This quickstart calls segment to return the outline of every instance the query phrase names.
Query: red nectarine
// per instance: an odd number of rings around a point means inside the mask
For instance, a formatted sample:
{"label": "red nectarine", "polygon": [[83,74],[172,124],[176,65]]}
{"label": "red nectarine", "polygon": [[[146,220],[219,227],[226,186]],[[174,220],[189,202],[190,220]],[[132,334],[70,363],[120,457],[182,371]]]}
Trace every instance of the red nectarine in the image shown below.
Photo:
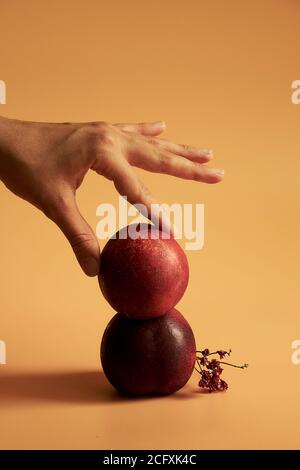
{"label": "red nectarine", "polygon": [[185,319],[176,309],[172,310],[161,317],[147,320],[133,320],[118,313],[112,318],[103,335],[101,347],[101,361],[104,372],[108,379],[115,388],[121,392],[129,395],[170,394],[175,392],[184,386],[189,379],[193,371],[196,357],[196,348],[194,336],[191,327]]}
{"label": "red nectarine", "polygon": [[113,309],[134,319],[146,319],[160,316],[173,308],[182,297],[188,284],[189,270],[186,255],[172,235],[169,239],[163,239],[163,232],[148,224],[134,224],[128,227],[136,235],[125,238],[127,227],[118,232],[115,236],[108,241],[101,255],[99,282],[102,293]]}

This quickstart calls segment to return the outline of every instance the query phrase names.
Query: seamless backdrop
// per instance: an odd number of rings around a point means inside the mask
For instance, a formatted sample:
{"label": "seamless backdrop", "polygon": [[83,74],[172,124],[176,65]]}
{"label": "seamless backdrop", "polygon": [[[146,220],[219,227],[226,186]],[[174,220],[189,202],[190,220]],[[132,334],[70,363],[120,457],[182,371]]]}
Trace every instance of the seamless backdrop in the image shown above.
{"label": "seamless backdrop", "polygon": [[[0,447],[4,449],[56,448],[141,449],[299,448],[299,405],[300,367],[291,363],[291,342],[300,337],[299,260],[299,147],[300,106],[291,103],[291,82],[300,78],[300,3],[296,0],[209,1],[184,0],[108,2],[93,0],[0,0],[0,78],[7,84],[7,105],[0,105],[0,115],[31,120],[68,121],[106,120],[112,122],[129,122],[164,119],[168,126],[165,137],[175,141],[214,148],[216,168],[225,168],[225,181],[216,187],[139,172],[160,202],[205,203],[205,245],[203,250],[187,253],[191,271],[189,287],[178,307],[192,325],[200,347],[233,349],[233,361],[251,363],[247,371],[228,370],[223,374],[231,386],[227,393],[215,395],[198,393],[196,374],[182,391],[172,397],[142,400],[122,400],[114,394],[101,373],[99,362],[100,338],[113,312],[101,296],[96,280],[83,276],[64,237],[41,213],[0,186],[0,338],[7,344],[7,365],[0,367]],[[118,203],[111,183],[90,173],[78,195],[81,210],[93,227],[97,225],[96,206],[102,202]]]}

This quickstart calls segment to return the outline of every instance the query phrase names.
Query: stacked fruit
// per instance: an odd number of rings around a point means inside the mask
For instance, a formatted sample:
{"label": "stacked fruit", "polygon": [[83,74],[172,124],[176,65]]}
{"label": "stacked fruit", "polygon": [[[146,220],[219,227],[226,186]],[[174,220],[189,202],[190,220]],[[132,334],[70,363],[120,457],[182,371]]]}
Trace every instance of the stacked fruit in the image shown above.
{"label": "stacked fruit", "polygon": [[196,359],[196,345],[192,330],[185,318],[174,307],[182,297],[188,284],[189,270],[186,256],[176,240],[153,226],[145,224],[134,224],[119,231],[106,245],[102,253],[99,280],[100,287],[105,298],[118,313],[112,319],[105,330],[101,346],[101,359],[104,372],[111,384],[121,392],[129,395],[170,394],[184,386],[192,374]]}

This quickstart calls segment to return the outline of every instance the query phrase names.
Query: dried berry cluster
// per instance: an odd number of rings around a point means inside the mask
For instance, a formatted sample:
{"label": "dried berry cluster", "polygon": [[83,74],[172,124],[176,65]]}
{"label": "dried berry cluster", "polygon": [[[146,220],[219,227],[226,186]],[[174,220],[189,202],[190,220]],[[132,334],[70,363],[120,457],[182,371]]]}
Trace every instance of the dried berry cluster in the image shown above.
{"label": "dried berry cluster", "polygon": [[[231,350],[228,351],[220,350],[214,352],[210,352],[208,348],[201,351],[197,351],[196,362],[197,366],[195,368],[201,377],[199,383],[199,387],[207,390],[210,392],[224,391],[228,389],[228,385],[221,377],[223,370],[222,365],[226,365],[237,368],[243,369],[249,366],[248,364],[244,364],[240,366],[236,365],[226,362],[222,361],[226,356],[230,356]],[[215,355],[219,356],[219,360],[214,358],[210,359],[208,358]]]}

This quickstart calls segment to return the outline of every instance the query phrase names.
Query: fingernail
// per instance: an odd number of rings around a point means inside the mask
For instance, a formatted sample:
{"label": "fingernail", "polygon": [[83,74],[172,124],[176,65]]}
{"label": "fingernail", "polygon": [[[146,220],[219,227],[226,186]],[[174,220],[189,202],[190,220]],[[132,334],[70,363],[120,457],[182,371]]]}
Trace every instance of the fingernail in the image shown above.
{"label": "fingernail", "polygon": [[153,124],[160,127],[166,127],[166,125],[165,121],[155,121]]}
{"label": "fingernail", "polygon": [[86,258],[81,261],[80,262],[82,268],[85,274],[91,277],[96,276],[99,272],[99,261],[92,257],[88,257],[90,258]]}
{"label": "fingernail", "polygon": [[212,157],[213,155],[213,150],[211,149],[206,148],[202,148],[199,150],[203,153],[202,154],[208,155],[206,156]]}
{"label": "fingernail", "polygon": [[222,176],[224,176],[224,172],[225,173],[223,169],[215,169],[213,170],[215,174]]}

